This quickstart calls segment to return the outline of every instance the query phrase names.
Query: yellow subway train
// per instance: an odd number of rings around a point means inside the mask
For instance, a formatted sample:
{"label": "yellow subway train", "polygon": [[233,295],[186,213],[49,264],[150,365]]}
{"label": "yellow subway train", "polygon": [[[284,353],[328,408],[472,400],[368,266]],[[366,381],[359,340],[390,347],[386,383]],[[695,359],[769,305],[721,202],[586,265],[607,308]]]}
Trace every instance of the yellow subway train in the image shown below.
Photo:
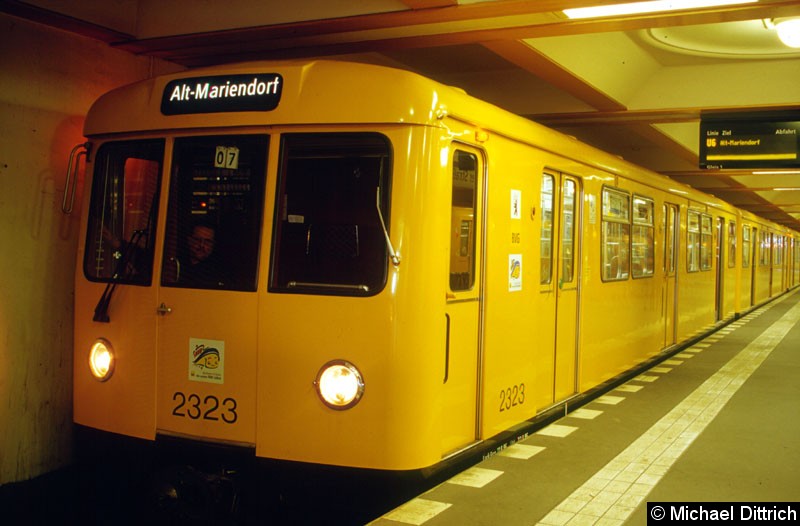
{"label": "yellow subway train", "polygon": [[428,471],[481,448],[505,432],[565,404],[800,283],[800,246],[797,233],[419,75],[379,66],[331,61],[288,61],[226,65],[154,78],[109,92],[94,103],[85,120],[86,178],[75,286],[74,422],[109,437],[156,445],[162,440],[236,447],[253,458],[394,472]]}

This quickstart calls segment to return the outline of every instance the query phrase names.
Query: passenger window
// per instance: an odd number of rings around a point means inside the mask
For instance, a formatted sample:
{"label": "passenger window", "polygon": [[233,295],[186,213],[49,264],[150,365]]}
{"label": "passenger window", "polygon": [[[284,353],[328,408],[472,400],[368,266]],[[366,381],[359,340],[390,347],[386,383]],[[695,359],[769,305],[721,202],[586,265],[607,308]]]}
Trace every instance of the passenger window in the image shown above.
{"label": "passenger window", "polygon": [[701,244],[700,248],[701,270],[710,270],[712,266],[713,241],[712,234],[712,217],[704,214],[701,217]]}
{"label": "passenger window", "polygon": [[783,236],[775,235],[773,239],[774,239],[773,250],[773,266],[776,268],[780,268],[783,263],[783,254],[784,238]]}
{"label": "passenger window", "polygon": [[734,268],[736,264],[737,231],[735,221],[730,221],[728,227],[728,268]]}
{"label": "passenger window", "polygon": [[760,266],[769,266],[769,261],[770,241],[768,233],[762,230],[760,233],[760,243],[759,247],[760,253]]}
{"label": "passenger window", "polygon": [[574,282],[574,248],[575,244],[574,240],[575,234],[574,230],[575,218],[576,185],[575,181],[568,179],[563,180],[562,197],[561,246],[561,256],[562,266],[560,282],[561,284]]}
{"label": "passenger window", "polygon": [[129,284],[146,285],[151,284],[159,190],[164,150],[164,140],[150,140],[106,143],[98,150],[94,164],[95,168],[89,212],[86,247],[84,258],[84,274],[90,281],[116,281]]}
{"label": "passenger window", "polygon": [[653,276],[654,272],[654,203],[652,199],[640,196],[633,196],[633,223],[631,260],[632,268],[632,276],[636,278]]}
{"label": "passenger window", "polygon": [[604,281],[627,280],[629,275],[630,259],[630,195],[621,191],[608,188],[603,188],[602,220],[603,224],[602,233],[602,275]]}
{"label": "passenger window", "polygon": [[463,291],[472,289],[475,279],[475,215],[477,203],[478,159],[475,154],[459,150],[455,150],[453,158],[451,220],[450,279],[450,290],[455,291]]}
{"label": "passenger window", "polygon": [[664,215],[663,222],[667,224],[664,229],[665,234],[664,269],[668,274],[673,275],[676,269],[678,226],[678,206],[671,204],[664,204]]}
{"label": "passenger window", "polygon": [[751,229],[749,225],[744,225],[742,233],[742,268],[750,268],[751,252]]}
{"label": "passenger window", "polygon": [[701,251],[700,242],[700,214],[695,211],[689,210],[687,217],[687,268],[688,272],[698,272],[700,269],[700,255]]}
{"label": "passenger window", "polygon": [[542,220],[540,239],[540,284],[548,284],[552,282],[553,242],[553,224],[554,186],[554,176],[547,174],[543,174],[541,188],[541,198]]}
{"label": "passenger window", "polygon": [[174,144],[167,223],[161,281],[164,286],[250,291],[256,290],[266,164],[269,137],[264,135],[223,135],[217,136],[188,137],[176,139]]}
{"label": "passenger window", "polygon": [[282,138],[270,285],[272,291],[292,293],[362,296],[374,295],[384,287],[387,278],[388,260],[385,235],[381,225],[381,215],[388,229],[391,174],[391,146],[384,136],[374,133],[345,133],[309,134],[284,134]]}

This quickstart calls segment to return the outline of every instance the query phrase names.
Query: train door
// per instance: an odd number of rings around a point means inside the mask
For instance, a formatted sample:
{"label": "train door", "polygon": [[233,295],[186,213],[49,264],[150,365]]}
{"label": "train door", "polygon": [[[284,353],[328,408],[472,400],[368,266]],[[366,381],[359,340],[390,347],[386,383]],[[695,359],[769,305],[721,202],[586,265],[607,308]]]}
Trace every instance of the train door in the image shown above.
{"label": "train door", "polygon": [[759,264],[758,253],[759,240],[758,233],[758,228],[752,228],[751,241],[751,254],[750,258],[751,268],[751,297],[750,306],[756,306],[757,268]]}
{"label": "train door", "polygon": [[725,239],[725,219],[718,216],[716,227],[716,236],[717,242],[715,247],[716,279],[715,306],[715,321],[721,321],[724,309],[724,264],[723,266]]}
{"label": "train door", "polygon": [[671,203],[664,203],[664,218],[665,222],[664,235],[664,279],[663,292],[664,318],[665,322],[664,331],[664,348],[670,347],[677,342],[677,261],[679,246],[679,206]]}
{"label": "train door", "polygon": [[557,244],[558,248],[556,263],[557,288],[556,293],[556,331],[554,377],[554,401],[559,401],[574,395],[577,391],[578,378],[577,365],[579,335],[581,242],[582,222],[581,212],[582,192],[581,183],[578,178],[561,174],[560,178],[559,225]]}
{"label": "train door", "polygon": [[451,161],[452,187],[450,233],[450,262],[449,285],[445,295],[445,311],[446,337],[444,358],[443,401],[441,417],[442,431],[442,450],[444,455],[457,451],[475,442],[478,437],[478,412],[482,285],[482,202],[483,198],[484,162],[480,152],[462,145],[456,145]]}
{"label": "train door", "polygon": [[775,263],[778,267],[780,272],[778,289],[775,293],[779,294],[786,291],[786,276],[787,270],[784,255],[784,237],[778,234],[777,233],[776,238],[777,249],[775,257],[778,259]]}
{"label": "train door", "polygon": [[769,233],[765,231],[764,236],[766,240],[766,248],[763,250],[766,250],[765,256],[765,260],[769,274],[769,286],[767,296],[770,299],[774,293],[772,283],[775,275],[775,271],[772,260],[774,255],[772,248],[774,246],[773,241],[774,234]]}
{"label": "train door", "polygon": [[793,286],[800,285],[800,241],[792,237],[792,243],[794,247],[793,263],[794,267],[793,276]]}
{"label": "train door", "polygon": [[791,285],[791,263],[790,240],[787,236],[782,236],[782,242],[781,249],[782,253],[783,269],[782,290],[783,292],[788,291]]}
{"label": "train door", "polygon": [[180,137],[174,141],[158,302],[158,338],[156,425],[159,433],[218,439],[245,444],[255,444],[257,340],[257,274],[268,140],[266,135]]}

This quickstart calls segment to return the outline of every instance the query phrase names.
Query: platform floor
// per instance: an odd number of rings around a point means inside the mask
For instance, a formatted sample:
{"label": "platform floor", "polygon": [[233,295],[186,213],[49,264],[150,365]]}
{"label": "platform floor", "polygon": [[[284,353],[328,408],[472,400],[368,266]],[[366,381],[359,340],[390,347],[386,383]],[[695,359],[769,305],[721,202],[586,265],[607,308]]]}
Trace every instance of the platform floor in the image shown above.
{"label": "platform floor", "polygon": [[800,502],[800,290],[795,291],[751,313],[539,431],[372,522],[373,526],[423,525],[428,526],[511,525],[647,525],[647,502]]}

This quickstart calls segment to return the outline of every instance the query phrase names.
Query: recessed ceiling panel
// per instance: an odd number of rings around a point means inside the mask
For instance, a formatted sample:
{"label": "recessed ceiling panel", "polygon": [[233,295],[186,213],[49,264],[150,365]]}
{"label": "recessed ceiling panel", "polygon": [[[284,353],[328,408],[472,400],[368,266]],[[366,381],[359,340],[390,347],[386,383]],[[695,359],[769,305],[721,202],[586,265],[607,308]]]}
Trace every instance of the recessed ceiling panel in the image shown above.
{"label": "recessed ceiling panel", "polygon": [[761,20],[744,21],[690,26],[682,26],[659,28],[650,28],[641,32],[647,42],[669,52],[700,57],[709,57],[717,59],[755,59],[800,57],[800,50],[787,47],[781,43],[775,30],[770,28]]}

